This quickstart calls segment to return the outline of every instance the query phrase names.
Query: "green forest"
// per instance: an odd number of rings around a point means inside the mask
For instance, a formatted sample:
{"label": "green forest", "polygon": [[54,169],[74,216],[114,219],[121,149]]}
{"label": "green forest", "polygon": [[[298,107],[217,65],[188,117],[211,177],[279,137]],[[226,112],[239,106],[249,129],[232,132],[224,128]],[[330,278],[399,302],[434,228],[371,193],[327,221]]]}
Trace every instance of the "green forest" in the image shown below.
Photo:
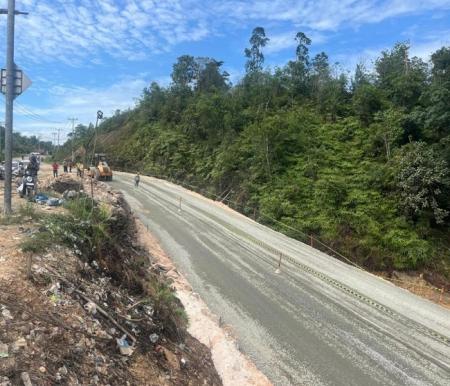
{"label": "green forest", "polygon": [[[243,54],[246,58],[245,74],[239,82],[232,85],[221,61],[207,57],[180,56],[173,66],[170,86],[164,87],[154,83],[144,90],[135,108],[122,112],[118,111],[99,125],[97,151],[106,151],[114,168],[167,178],[195,186],[199,190],[232,200],[233,207],[262,223],[305,241],[305,235],[313,235],[359,264],[373,270],[433,270],[450,278],[450,102],[450,47],[443,47],[432,54],[429,63],[410,55],[409,43],[402,42],[383,52],[369,67],[359,64],[351,73],[332,63],[325,52],[310,56],[311,41],[302,31],[292,38],[296,40],[295,59],[278,68],[270,69],[264,66],[264,48],[269,40],[263,28],[256,27]],[[77,146],[87,149],[93,146],[94,128],[78,125],[74,140]]]}

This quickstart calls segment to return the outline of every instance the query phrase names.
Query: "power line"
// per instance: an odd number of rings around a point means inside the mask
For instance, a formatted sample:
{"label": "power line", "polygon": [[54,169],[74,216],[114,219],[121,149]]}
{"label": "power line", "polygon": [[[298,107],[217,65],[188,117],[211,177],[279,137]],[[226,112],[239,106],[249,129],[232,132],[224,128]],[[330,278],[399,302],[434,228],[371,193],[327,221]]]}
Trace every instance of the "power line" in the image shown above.
{"label": "power line", "polygon": [[[23,105],[22,105],[16,101],[15,100],[15,105],[25,118],[29,118],[29,119],[41,122],[56,124],[60,124],[65,123],[62,121],[54,121],[46,118],[32,111]],[[1,97],[5,98],[2,94]]]}
{"label": "power line", "polygon": [[26,107],[16,102],[16,105],[18,105],[22,111],[32,116],[36,119],[47,122],[47,123],[60,124],[65,123],[62,121],[56,121],[50,120],[32,111]]}

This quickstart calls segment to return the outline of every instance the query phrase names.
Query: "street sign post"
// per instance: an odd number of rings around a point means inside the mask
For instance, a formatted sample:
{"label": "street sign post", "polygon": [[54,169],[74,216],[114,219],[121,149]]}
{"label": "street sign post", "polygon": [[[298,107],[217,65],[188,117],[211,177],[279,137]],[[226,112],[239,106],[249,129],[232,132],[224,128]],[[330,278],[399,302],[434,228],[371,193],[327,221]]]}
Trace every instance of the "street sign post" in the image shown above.
{"label": "street sign post", "polygon": [[[32,82],[20,68],[15,64],[14,79],[14,97],[16,97],[23,93],[27,89],[28,89]],[[6,69],[1,69],[1,93],[6,95],[6,81],[7,73]]]}
{"label": "street sign post", "polygon": [[[31,83],[26,77],[24,82],[23,72],[17,73],[18,69],[14,62],[14,44],[15,22],[15,15],[28,14],[25,12],[20,12],[15,9],[15,0],[8,0],[8,5],[7,9],[0,9],[0,14],[7,14],[6,51],[6,70],[2,74],[0,85],[5,84],[5,154],[4,199],[4,214],[7,215],[11,214],[12,210],[12,163],[13,111],[14,99],[24,91]],[[3,74],[5,80],[3,83]]]}

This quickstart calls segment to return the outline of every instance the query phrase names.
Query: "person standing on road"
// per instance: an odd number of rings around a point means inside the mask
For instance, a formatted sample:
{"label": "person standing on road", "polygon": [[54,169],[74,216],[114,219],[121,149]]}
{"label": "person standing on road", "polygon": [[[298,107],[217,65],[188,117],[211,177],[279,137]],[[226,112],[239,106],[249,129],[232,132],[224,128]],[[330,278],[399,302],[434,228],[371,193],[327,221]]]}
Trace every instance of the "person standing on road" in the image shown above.
{"label": "person standing on road", "polygon": [[69,166],[69,173],[73,173],[72,172],[73,163],[70,159],[69,163],[68,168]]}
{"label": "person standing on road", "polygon": [[138,188],[140,180],[140,175],[138,172],[137,175],[134,177],[135,187]]}
{"label": "person standing on road", "polygon": [[67,160],[64,160],[63,163],[63,169],[64,173],[67,173],[68,171],[68,165]]}
{"label": "person standing on road", "polygon": [[54,178],[58,177],[58,173],[59,165],[56,161],[52,164],[53,176]]}
{"label": "person standing on road", "polygon": [[77,176],[81,177],[82,179],[83,175],[83,169],[84,167],[82,163],[80,162],[76,164],[77,172]]}

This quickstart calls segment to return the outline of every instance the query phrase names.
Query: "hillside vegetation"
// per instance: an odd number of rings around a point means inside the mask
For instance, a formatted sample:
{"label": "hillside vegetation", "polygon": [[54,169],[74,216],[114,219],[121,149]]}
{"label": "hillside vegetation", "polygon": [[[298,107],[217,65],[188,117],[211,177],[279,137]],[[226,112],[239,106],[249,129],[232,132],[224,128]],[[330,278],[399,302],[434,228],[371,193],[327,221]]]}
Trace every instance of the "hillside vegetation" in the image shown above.
{"label": "hillside vegetation", "polygon": [[[372,269],[430,269],[450,277],[450,178],[448,165],[450,161],[450,47],[444,47],[432,54],[430,62],[410,56],[408,43],[398,43],[392,49],[382,52],[369,71],[360,63],[351,76],[330,62],[323,51],[310,59],[309,50],[311,40],[301,32],[296,35],[297,47],[294,59],[281,68],[265,69],[263,50],[268,40],[262,27],[254,30],[245,53],[247,59],[245,76],[235,85],[231,85],[221,62],[211,58],[181,56],[173,67],[171,84],[167,88],[154,83],[144,90],[134,110],[118,112],[100,125],[97,149],[106,151],[115,167],[183,181],[232,200],[240,211],[292,236],[302,238],[300,233],[282,226],[282,222],[308,235],[312,234],[360,264]],[[79,125],[76,131],[77,146],[92,149],[94,128]]]}

